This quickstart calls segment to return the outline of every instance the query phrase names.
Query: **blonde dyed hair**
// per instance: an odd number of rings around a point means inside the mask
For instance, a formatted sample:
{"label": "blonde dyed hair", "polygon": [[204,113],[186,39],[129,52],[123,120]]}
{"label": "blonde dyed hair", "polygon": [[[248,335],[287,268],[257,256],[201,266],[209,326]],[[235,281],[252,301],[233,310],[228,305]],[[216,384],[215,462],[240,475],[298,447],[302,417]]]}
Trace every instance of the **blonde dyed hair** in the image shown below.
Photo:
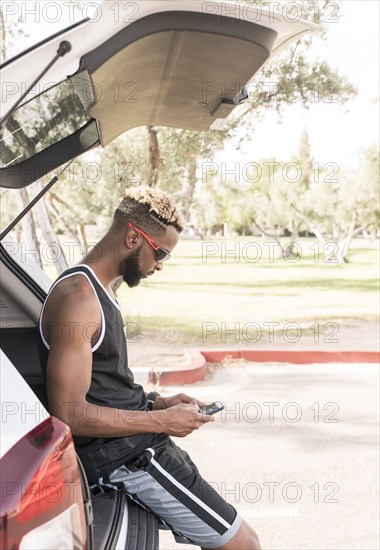
{"label": "blonde dyed hair", "polygon": [[174,227],[178,232],[182,231],[185,225],[185,221],[172,196],[166,192],[159,189],[146,186],[130,187],[114,213],[114,223],[125,225],[128,222],[132,222],[157,233],[161,233],[165,231],[166,227],[170,225]]}

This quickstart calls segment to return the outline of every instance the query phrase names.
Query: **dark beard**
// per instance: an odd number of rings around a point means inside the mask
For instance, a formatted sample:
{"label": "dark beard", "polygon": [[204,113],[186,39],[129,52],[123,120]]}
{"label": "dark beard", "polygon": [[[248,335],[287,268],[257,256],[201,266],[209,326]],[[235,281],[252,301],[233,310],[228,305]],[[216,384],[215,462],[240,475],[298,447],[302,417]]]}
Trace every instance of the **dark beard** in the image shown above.
{"label": "dark beard", "polygon": [[139,285],[141,279],[144,275],[141,271],[139,265],[139,258],[140,256],[141,244],[140,247],[134,252],[124,260],[122,268],[122,276],[125,283],[131,288]]}

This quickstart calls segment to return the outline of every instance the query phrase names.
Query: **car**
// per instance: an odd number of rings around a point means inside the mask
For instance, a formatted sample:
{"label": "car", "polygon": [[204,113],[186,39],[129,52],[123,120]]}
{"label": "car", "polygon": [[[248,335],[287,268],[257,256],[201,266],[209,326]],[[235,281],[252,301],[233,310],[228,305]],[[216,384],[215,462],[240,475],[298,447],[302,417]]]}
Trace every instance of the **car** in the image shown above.
{"label": "car", "polygon": [[[318,31],[319,25],[301,20],[290,21],[269,8],[230,2],[204,2],[189,0],[180,4],[165,0],[126,2],[119,1],[99,4],[94,18],[85,16],[1,65],[1,115],[0,184],[3,188],[18,189],[31,185],[42,177],[94,147],[107,145],[124,132],[139,126],[167,126],[193,130],[222,129],[234,109],[247,98],[247,87],[259,68],[289,43],[306,33]],[[2,410],[1,429],[1,519],[2,523],[1,548],[153,549],[159,546],[158,519],[121,493],[98,485],[89,488],[84,471],[76,454],[69,427],[48,412],[46,389],[39,363],[36,342],[36,328],[42,304],[52,282],[35,262],[10,239],[9,233],[21,219],[24,212],[5,228],[1,227],[0,258],[2,286],[0,291],[1,389]],[[54,177],[43,192],[49,190],[59,177]]]}

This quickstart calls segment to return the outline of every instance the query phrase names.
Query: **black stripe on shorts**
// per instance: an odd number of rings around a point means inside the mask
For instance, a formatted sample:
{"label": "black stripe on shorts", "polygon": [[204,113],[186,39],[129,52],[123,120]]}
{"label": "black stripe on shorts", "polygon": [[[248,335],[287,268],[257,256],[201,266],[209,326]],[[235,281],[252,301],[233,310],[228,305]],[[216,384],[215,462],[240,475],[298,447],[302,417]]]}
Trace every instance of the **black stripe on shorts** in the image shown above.
{"label": "black stripe on shorts", "polygon": [[[166,469],[159,461],[159,457],[154,454],[151,460],[145,469],[159,484],[187,508],[208,525],[221,535],[227,531],[234,521],[237,515],[235,509],[223,500],[221,496],[200,476],[198,472],[193,471],[190,464],[183,460],[181,471],[181,479],[188,481],[191,477],[189,485],[191,487],[186,487],[185,483],[175,477],[172,471],[170,474]],[[184,491],[181,487],[182,486],[201,502],[199,503]],[[221,517],[221,521],[205,508],[207,506],[217,515]],[[176,481],[172,481],[171,476]],[[204,502],[205,507],[201,506]],[[160,468],[155,465],[156,462]],[[180,486],[176,485],[177,482]]]}

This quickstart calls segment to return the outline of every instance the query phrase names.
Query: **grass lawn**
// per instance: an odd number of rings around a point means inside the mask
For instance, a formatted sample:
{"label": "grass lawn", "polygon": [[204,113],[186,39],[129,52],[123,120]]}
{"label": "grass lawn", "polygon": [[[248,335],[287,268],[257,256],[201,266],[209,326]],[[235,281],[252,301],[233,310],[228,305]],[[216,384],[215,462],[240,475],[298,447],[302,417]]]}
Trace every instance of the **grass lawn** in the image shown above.
{"label": "grass lawn", "polygon": [[[269,323],[297,323],[305,330],[315,331],[317,326],[322,327],[325,322],[341,322],[345,320],[373,320],[377,322],[379,310],[378,300],[379,254],[379,242],[372,242],[359,239],[353,242],[347,264],[325,263],[323,254],[318,255],[316,241],[312,239],[301,240],[301,258],[293,263],[273,256],[273,246],[256,237],[244,237],[209,241],[181,240],[173,253],[173,258],[165,265],[163,270],[133,290],[122,285],[117,293],[126,321],[134,333],[136,323],[140,332],[151,331],[174,335],[176,341],[197,344],[228,342],[235,339],[235,334],[228,335],[228,330],[236,329],[245,334],[248,340],[254,340],[257,326],[264,331],[269,331]],[[333,335],[334,329],[332,324],[325,331]],[[289,335],[294,330],[289,325]]]}

